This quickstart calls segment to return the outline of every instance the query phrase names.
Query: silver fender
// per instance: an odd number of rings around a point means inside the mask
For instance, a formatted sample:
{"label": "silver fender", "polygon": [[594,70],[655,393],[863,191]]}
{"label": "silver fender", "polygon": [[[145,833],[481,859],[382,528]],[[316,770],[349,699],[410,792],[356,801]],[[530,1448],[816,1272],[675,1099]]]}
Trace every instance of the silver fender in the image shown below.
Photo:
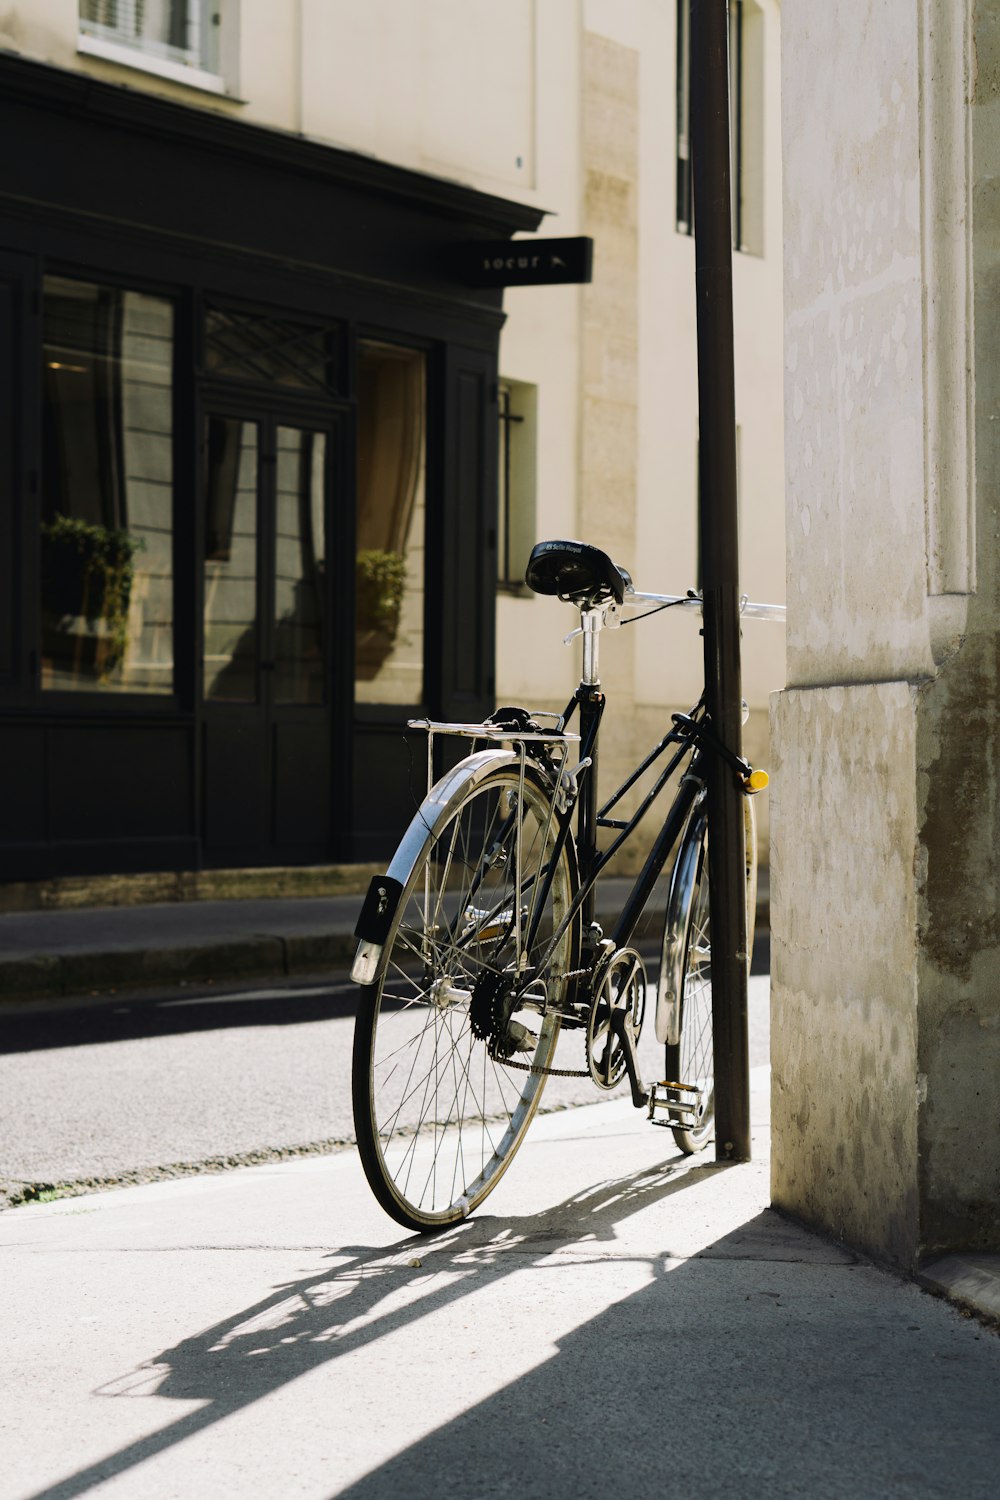
{"label": "silver fender", "polygon": [[[675,1047],[680,1041],[681,1002],[687,930],[683,920],[690,907],[706,825],[706,815],[700,804],[695,807],[672,873],[667,902],[664,941],[655,1015],[655,1034],[658,1041]],[[757,865],[756,813],[752,799],[746,796],[743,800],[747,857],[747,949],[746,958],[748,974],[751,962],[756,909]]]}
{"label": "silver fender", "polygon": [[[403,887],[401,902],[408,898],[408,882],[417,863],[430,844],[442,822],[446,821],[468,795],[489,775],[499,769],[520,763],[520,755],[512,750],[497,747],[478,752],[464,759],[435,783],[425,797],[404,834],[386,872]],[[361,941],[350,974],[355,983],[366,985],[374,983],[381,967],[384,944]]]}
{"label": "silver fender", "polygon": [[478,752],[466,758],[443,776],[428,792],[403,836],[386,873],[398,880],[404,887],[417,860],[424,853],[441,822],[447,819],[470,792],[495,770],[518,763],[520,758],[516,752],[499,747]]}

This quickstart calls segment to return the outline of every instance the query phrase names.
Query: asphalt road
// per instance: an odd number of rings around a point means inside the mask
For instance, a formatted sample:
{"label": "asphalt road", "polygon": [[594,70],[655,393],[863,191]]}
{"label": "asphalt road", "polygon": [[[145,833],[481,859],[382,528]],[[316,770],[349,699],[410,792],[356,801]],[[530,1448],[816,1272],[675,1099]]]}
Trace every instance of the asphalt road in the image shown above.
{"label": "asphalt road", "polygon": [[[329,1151],[354,1141],[349,1080],[355,992],[347,982],[321,986],[288,983],[231,989],[176,990],[157,996],[117,996],[108,1004],[75,1007],[5,1006],[0,1013],[0,1206],[78,1183],[90,1187],[231,1167],[274,1158]],[[769,978],[761,974],[750,979],[751,1067],[767,1063],[769,1054]],[[595,1102],[600,1096],[588,1079],[549,1079],[542,1110]],[[648,1022],[639,1052],[644,1077],[658,1074],[660,1054]],[[563,1037],[555,1063],[567,1067],[583,1066],[581,1033]]]}

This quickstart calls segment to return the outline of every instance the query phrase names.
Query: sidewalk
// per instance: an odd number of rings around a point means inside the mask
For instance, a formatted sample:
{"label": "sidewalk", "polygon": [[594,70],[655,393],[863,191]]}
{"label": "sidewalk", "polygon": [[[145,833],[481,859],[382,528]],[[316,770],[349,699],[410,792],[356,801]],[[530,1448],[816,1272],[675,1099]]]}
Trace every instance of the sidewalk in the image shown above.
{"label": "sidewalk", "polygon": [[[333,969],[343,972],[356,950],[353,931],[364,893],[332,896],[284,896],[276,899],[180,900],[128,906],[100,906],[72,909],[0,913],[0,1000],[69,996],[170,984],[326,973]],[[608,923],[620,907],[631,882],[609,878],[600,889]],[[757,924],[764,929],[768,914],[766,881],[762,881]],[[657,941],[663,912],[650,905]]]}
{"label": "sidewalk", "polygon": [[474,1219],[433,1241],[405,1235],[380,1212],[366,1189],[355,1152],[25,1207],[0,1215],[7,1295],[0,1303],[5,1370],[3,1493],[7,1500],[62,1500],[92,1494],[148,1500],[182,1496],[387,1500],[509,1495],[579,1500],[622,1492],[707,1500],[788,1497],[993,1497],[1000,1458],[1000,1337],[942,1302],[768,1209],[768,1078],[764,1067],[753,1074],[753,1165],[727,1168],[677,1155],[669,1132],[654,1129],[626,1103],[604,1103],[540,1117],[503,1182]]}

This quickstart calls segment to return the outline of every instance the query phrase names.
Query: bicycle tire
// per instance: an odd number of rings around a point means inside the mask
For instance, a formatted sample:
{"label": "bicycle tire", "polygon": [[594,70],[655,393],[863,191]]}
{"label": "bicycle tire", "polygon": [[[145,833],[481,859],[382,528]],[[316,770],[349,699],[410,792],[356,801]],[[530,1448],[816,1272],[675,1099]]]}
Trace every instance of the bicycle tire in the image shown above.
{"label": "bicycle tire", "polygon": [[[551,1065],[560,1023],[551,1005],[560,998],[578,949],[578,917],[545,955],[576,891],[576,869],[571,839],[564,840],[555,862],[535,943],[527,948],[525,915],[553,857],[557,831],[550,789],[537,769],[513,762],[482,772],[453,773],[445,806],[431,791],[406,837],[412,841],[422,828],[425,837],[401,878],[402,894],[386,941],[379,976],[362,990],[355,1032],[352,1087],[357,1143],[367,1179],[379,1203],[401,1225],[425,1232],[467,1217],[497,1184],[520,1145],[540,1101],[547,1075],[510,1066],[473,1033],[472,998],[481,976],[511,974],[545,960],[544,968],[511,1019],[527,1032],[513,1060],[538,1071]],[[521,827],[521,871],[517,874],[517,825]],[[521,909],[520,949],[513,916]]]}
{"label": "bicycle tire", "polygon": [[[667,983],[670,971],[680,953],[679,1018],[675,1039],[665,1042],[665,1072],[668,1080],[694,1086],[700,1095],[700,1114],[697,1124],[671,1127],[676,1143],[685,1154],[696,1154],[714,1137],[714,1057],[712,1015],[711,926],[709,899],[707,816],[703,802],[693,810],[672,872],[661,957],[660,984]],[[751,798],[744,798],[747,909],[747,965],[749,970],[755,921],[757,860],[755,810]]]}

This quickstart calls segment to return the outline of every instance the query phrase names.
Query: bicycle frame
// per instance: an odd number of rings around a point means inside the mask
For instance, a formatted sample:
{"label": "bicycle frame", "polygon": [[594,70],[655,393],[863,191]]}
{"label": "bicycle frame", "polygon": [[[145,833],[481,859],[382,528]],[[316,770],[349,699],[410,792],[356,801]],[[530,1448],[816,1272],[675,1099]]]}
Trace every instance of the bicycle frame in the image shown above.
{"label": "bicycle frame", "polygon": [[[725,749],[705,727],[693,721],[703,703],[702,698],[689,715],[674,715],[675,724],[600,809],[597,804],[597,767],[599,731],[606,703],[599,679],[599,638],[601,630],[621,626],[621,606],[611,602],[581,607],[580,618],[583,649],[581,683],[558,723],[563,730],[576,711],[580,716],[580,761],[569,779],[575,787],[581,774],[584,778],[577,797],[577,856],[581,887],[556,935],[557,940],[579,912],[586,936],[594,927],[596,881],[654,803],[687,754],[692,757],[666,817],[608,939],[613,950],[628,945],[655,884],[706,786],[705,761],[709,753],[722,754],[745,779],[751,771],[749,764]],[[636,782],[673,746],[679,746],[632,817],[624,820],[608,816]],[[632,592],[628,602],[663,607],[701,608],[701,600],[695,595],[680,596]],[[741,601],[742,615],[764,619],[784,618],[784,608]],[[598,829],[615,829],[619,835],[603,853],[597,848]],[[558,850],[567,835],[570,820],[567,814],[560,829]]]}
{"label": "bicycle frame", "polygon": [[[692,809],[704,791],[705,780],[702,770],[704,751],[691,743],[691,738],[676,727],[666,734],[600,809],[597,803],[597,766],[599,734],[606,701],[597,684],[583,681],[559,720],[565,726],[577,711],[580,717],[580,760],[576,774],[584,776],[574,808],[560,815],[555,858],[566,840],[575,810],[580,888],[552,940],[554,945],[579,913],[585,935],[593,931],[597,880],[619,849],[628,840],[687,755],[693,758],[609,938],[615,950],[628,945],[656,882],[685,827]],[[614,819],[608,815],[635,783],[673,746],[678,746],[630,819]],[[614,828],[619,834],[605,851],[598,850],[597,837],[599,828]],[[544,905],[546,892],[543,887],[539,904]]]}
{"label": "bicycle frame", "polygon": [[[433,782],[433,735],[441,732],[515,744],[522,783],[526,768],[526,745],[533,741],[545,741],[560,758],[553,761],[550,815],[558,829],[549,868],[533,897],[524,928],[520,910],[514,913],[519,945],[522,932],[533,943],[556,864],[569,835],[575,811],[577,827],[576,854],[579,888],[548,945],[550,954],[579,916],[585,942],[615,951],[627,946],[634,933],[650,894],[705,787],[704,763],[707,753],[722,753],[746,776],[752,768],[727,752],[696,717],[703,704],[701,699],[689,715],[674,715],[675,725],[632,772],[602,807],[597,806],[597,765],[599,732],[606,704],[598,673],[599,633],[620,624],[620,606],[608,603],[582,607],[580,633],[583,638],[583,668],[580,684],[562,715],[540,715],[557,719],[552,731],[526,730],[495,723],[475,725],[412,720],[408,725],[428,732],[428,790]],[[652,806],[687,754],[692,760],[610,935],[607,939],[594,920],[597,880]],[[379,887],[376,915],[364,908],[356,933],[362,941],[351,974],[359,984],[370,983],[378,970],[382,941],[393,911],[386,890]],[[678,746],[633,815],[625,820],[609,815],[635,783],[673,746]],[[696,596],[632,595],[636,601],[665,605],[701,606]],[[596,838],[600,828],[613,829],[618,835],[602,853]],[[572,771],[567,766],[570,743],[578,740],[581,759]],[[566,731],[574,713],[579,713],[579,736]],[[772,606],[750,605],[746,612],[770,613]]]}

